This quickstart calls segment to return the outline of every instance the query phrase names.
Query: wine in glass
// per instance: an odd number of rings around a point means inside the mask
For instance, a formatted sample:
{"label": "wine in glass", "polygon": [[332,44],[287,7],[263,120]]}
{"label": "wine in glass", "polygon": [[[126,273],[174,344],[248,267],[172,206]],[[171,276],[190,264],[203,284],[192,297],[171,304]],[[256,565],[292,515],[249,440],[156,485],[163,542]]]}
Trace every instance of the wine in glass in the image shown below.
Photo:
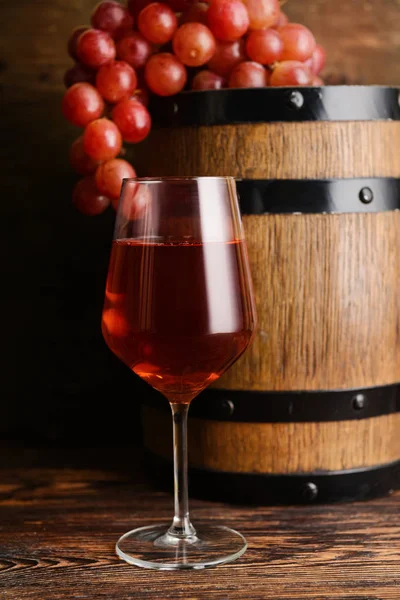
{"label": "wine in glass", "polygon": [[116,543],[117,554],[129,563],[153,569],[197,569],[232,561],[246,551],[246,541],[239,532],[220,526],[194,527],[189,520],[187,466],[187,417],[191,401],[231,366],[247,348],[253,338],[256,316],[247,253],[237,198],[235,179],[226,177],[131,179],[124,180],[115,226],[102,320],[103,335],[110,349],[135,373],[164,395],[171,405],[173,418],[174,452],[175,512],[172,524],[144,527],[128,532]]}

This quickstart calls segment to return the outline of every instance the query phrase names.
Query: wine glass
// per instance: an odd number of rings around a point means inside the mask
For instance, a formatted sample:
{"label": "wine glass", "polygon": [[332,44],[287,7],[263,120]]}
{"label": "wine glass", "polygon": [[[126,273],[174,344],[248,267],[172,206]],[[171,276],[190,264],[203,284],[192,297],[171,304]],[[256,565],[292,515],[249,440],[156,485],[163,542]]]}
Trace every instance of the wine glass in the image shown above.
{"label": "wine glass", "polygon": [[247,543],[241,534],[226,527],[214,526],[194,527],[189,520],[187,465],[187,417],[191,401],[235,362],[252,341],[256,319],[254,302],[247,254],[237,197],[235,179],[227,177],[166,177],[157,179],[139,178],[124,180],[117,215],[106,288],[102,324],[103,335],[108,346],[129,368],[166,397],[170,404],[173,416],[175,512],[172,525],[153,525],[133,530],[122,536],[116,546],[116,553],[129,564],[155,569],[198,569],[231,561],[245,552]]}

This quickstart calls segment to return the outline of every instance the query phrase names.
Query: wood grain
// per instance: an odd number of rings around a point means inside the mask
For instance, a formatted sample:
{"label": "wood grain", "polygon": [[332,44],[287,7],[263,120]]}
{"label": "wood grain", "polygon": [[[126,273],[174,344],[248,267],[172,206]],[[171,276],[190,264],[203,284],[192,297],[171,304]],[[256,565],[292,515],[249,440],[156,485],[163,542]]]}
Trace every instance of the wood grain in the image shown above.
{"label": "wood grain", "polygon": [[[190,417],[189,454],[189,466],[210,470],[237,473],[293,474],[346,470],[383,465],[400,459],[400,413],[355,421],[337,421],[317,423],[250,423],[204,420]],[[143,405],[142,412],[145,447],[153,453],[164,458],[172,459],[172,443],[170,422],[170,415],[164,411]]]}
{"label": "wood grain", "polygon": [[362,122],[314,122],[292,123],[268,123],[170,128],[154,130],[140,146],[130,150],[133,162],[143,175],[176,175],[221,176],[228,175],[252,179],[313,179],[363,177],[400,177],[400,122],[382,121]]}
{"label": "wood grain", "polygon": [[244,222],[258,310],[258,330],[254,343],[243,356],[215,385],[222,388],[244,390],[321,390],[379,386],[400,381],[400,296],[398,292],[398,274],[400,270],[400,211],[386,213],[319,215],[281,215],[245,216]]}
{"label": "wood grain", "polygon": [[226,504],[192,500],[192,516],[195,523],[211,521],[234,526],[246,536],[249,546],[247,553],[237,562],[211,570],[187,573],[145,571],[122,563],[114,554],[115,540],[132,527],[171,520],[172,497],[151,487],[140,468],[140,457],[124,449],[105,453],[95,448],[65,451],[53,449],[47,452],[3,447],[1,453],[0,486],[1,532],[0,559],[0,596],[2,600],[134,600],[233,600],[241,598],[250,600],[398,600],[400,579],[399,547],[400,541],[399,511],[400,493],[372,502],[326,506],[278,507],[233,507]]}

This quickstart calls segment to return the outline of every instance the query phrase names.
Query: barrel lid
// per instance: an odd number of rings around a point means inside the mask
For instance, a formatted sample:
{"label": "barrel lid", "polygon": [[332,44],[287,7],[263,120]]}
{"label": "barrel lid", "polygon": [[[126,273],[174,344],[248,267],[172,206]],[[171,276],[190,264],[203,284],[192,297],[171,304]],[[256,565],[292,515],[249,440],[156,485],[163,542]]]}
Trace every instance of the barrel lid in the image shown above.
{"label": "barrel lid", "polygon": [[150,103],[155,127],[205,126],[248,123],[321,121],[360,121],[383,120],[400,120],[400,87],[372,86],[325,86],[321,87],[296,87],[233,89],[182,92],[176,96],[165,98],[153,96]]}

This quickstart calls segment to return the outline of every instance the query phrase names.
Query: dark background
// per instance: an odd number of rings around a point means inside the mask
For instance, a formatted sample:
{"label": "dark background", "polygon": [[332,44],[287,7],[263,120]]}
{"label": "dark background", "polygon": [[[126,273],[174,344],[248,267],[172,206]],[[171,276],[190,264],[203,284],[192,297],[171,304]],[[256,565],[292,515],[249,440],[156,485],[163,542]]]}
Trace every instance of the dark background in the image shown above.
{"label": "dark background", "polygon": [[[85,218],[71,207],[71,189],[75,179],[68,165],[68,148],[79,132],[63,120],[60,112],[63,73],[71,63],[65,48],[69,33],[76,25],[88,23],[95,0],[0,0],[1,147],[0,152],[0,173],[2,194],[3,236],[1,332],[2,336],[2,407],[0,425],[0,436],[51,440],[113,442],[133,440],[138,436],[138,402],[146,387],[112,356],[102,340],[99,325],[114,214],[111,210],[98,218]],[[291,20],[307,24],[328,52],[328,63],[324,75],[330,83],[400,84],[400,6],[398,0],[289,0],[284,8]]]}

